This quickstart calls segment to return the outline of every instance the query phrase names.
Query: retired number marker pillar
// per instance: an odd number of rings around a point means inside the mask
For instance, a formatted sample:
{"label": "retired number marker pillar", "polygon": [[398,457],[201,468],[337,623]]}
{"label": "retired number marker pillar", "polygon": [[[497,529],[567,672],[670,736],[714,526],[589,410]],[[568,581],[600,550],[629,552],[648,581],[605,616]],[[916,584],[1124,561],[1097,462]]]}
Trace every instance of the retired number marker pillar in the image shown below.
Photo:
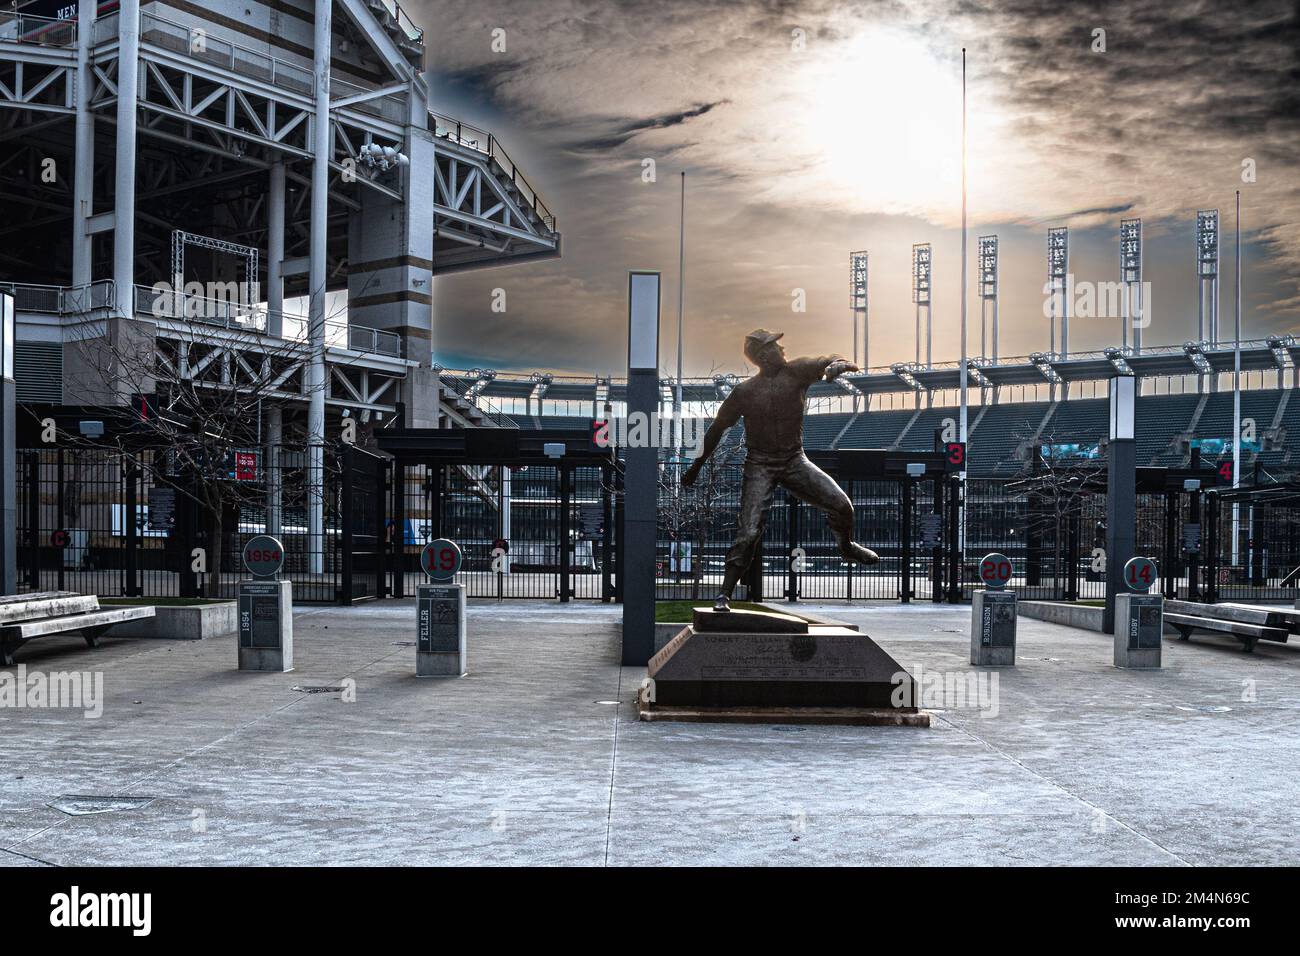
{"label": "retired number marker pillar", "polygon": [[256,535],[246,544],[242,556],[244,566],[254,578],[239,583],[238,596],[239,670],[277,672],[287,672],[293,669],[293,635],[291,582],[277,578],[285,560],[281,541],[269,535]]}
{"label": "retired number marker pillar", "polygon": [[1158,593],[1153,594],[1148,592],[1158,577],[1157,567],[1151,559],[1139,556],[1129,560],[1122,569],[1124,584],[1128,590],[1116,596],[1114,639],[1114,664],[1118,667],[1140,669],[1157,669],[1161,667],[1163,624],[1163,597]]}
{"label": "retired number marker pillar", "polygon": [[1017,594],[1006,589],[1012,577],[1011,561],[1002,553],[990,553],[979,564],[979,574],[986,588],[974,592],[972,601],[971,664],[979,666],[1010,666],[1015,664],[1017,608]]}
{"label": "retired number marker pillar", "polygon": [[464,676],[466,672],[466,602],[464,586],[453,581],[462,564],[462,550],[453,542],[443,537],[427,544],[421,553],[421,567],[431,582],[417,587],[417,638],[416,677]]}

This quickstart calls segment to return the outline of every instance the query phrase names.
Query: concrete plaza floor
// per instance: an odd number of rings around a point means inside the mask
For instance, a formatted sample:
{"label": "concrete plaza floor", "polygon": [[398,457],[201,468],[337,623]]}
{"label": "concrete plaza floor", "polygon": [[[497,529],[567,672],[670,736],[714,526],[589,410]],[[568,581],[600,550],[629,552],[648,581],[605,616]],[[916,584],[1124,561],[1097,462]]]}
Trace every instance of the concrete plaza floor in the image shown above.
{"label": "concrete plaza floor", "polygon": [[[348,608],[304,608],[295,616],[295,671],[287,674],[239,673],[233,636],[193,643],[108,639],[92,652],[77,637],[40,639],[18,653],[28,670],[103,672],[105,708],[97,720],[71,709],[0,709],[0,865],[254,864],[674,864],[1169,864],[1295,864],[1300,854],[1300,645],[1261,645],[1254,655],[1214,637],[1167,641],[1162,672],[1133,672],[1112,668],[1110,637],[1022,618],[1018,666],[999,671],[996,698],[937,706],[931,729],[638,723],[634,703],[643,670],[618,667],[619,609],[611,606],[470,602],[470,676],[422,681],[414,677],[414,605],[409,600]],[[802,605],[814,613],[857,622],[909,669],[967,676],[969,607]],[[73,816],[48,806],[70,794],[153,798],[135,809]],[[311,694],[296,688],[345,687]]]}

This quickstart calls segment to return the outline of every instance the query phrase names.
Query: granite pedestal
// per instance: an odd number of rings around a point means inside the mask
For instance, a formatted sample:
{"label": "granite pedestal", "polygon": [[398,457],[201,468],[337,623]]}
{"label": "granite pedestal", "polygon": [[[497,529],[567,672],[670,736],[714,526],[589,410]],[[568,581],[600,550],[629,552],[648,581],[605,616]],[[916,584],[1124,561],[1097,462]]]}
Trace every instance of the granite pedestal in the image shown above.
{"label": "granite pedestal", "polygon": [[1157,669],[1161,667],[1163,624],[1163,597],[1157,594],[1120,593],[1115,598],[1114,663],[1117,667],[1139,669]]}
{"label": "granite pedestal", "polygon": [[651,658],[647,668],[648,682],[640,698],[641,719],[722,720],[783,723],[810,722],[929,726],[929,716],[910,704],[917,700],[913,677],[867,635],[841,626],[814,624],[787,614],[744,610],[717,612],[707,608],[694,608],[693,621]]}
{"label": "granite pedestal", "polygon": [[254,580],[241,582],[238,591],[238,666],[241,671],[286,672],[293,670],[292,582],[280,580]]}
{"label": "granite pedestal", "polygon": [[418,677],[463,676],[466,672],[466,599],[464,586],[459,584],[430,584],[417,587],[417,636],[416,673]]}
{"label": "granite pedestal", "polygon": [[978,590],[973,593],[970,663],[979,666],[1010,666],[1015,664],[1016,644],[1017,597],[1014,592],[1002,590]]}

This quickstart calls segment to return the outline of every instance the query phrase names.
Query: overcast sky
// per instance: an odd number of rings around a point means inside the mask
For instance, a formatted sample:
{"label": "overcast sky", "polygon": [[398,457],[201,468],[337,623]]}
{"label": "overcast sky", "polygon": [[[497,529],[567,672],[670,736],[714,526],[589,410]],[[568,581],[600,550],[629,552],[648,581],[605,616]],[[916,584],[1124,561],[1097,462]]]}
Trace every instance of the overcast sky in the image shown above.
{"label": "overcast sky", "polygon": [[[686,372],[743,371],[740,340],[754,326],[785,330],[792,354],[851,350],[848,253],[870,252],[870,365],[912,360],[914,347],[910,276],[911,244],[930,241],[934,248],[934,359],[942,362],[959,356],[961,47],[968,49],[970,354],[980,354],[979,304],[973,293],[975,236],[996,233],[1001,241],[1002,356],[1047,349],[1048,323],[1043,311],[1047,228],[1068,225],[1075,282],[1117,279],[1119,219],[1142,217],[1151,317],[1144,344],[1177,344],[1196,337],[1193,223],[1197,208],[1219,208],[1223,221],[1221,309],[1222,334],[1233,335],[1233,191],[1241,188],[1244,247],[1244,338],[1300,330],[1300,25],[1296,3],[1014,2],[690,2],[686,0],[410,0],[412,17],[425,26],[433,107],[494,131],[557,216],[565,254],[558,260],[436,279],[435,359],[447,366],[621,374],[626,352],[626,272],[632,268],[660,269],[665,274],[662,367],[675,363],[679,173],[687,172]],[[1078,318],[1071,323],[1071,351],[1117,344],[1120,319]],[[492,289],[506,289],[507,312],[492,312]],[[504,30],[505,52],[493,52],[493,30]],[[643,182],[644,160],[654,160],[656,182]],[[803,290],[807,311],[792,311],[795,290]],[[1243,161],[1254,168],[1254,182],[1243,182]]]}

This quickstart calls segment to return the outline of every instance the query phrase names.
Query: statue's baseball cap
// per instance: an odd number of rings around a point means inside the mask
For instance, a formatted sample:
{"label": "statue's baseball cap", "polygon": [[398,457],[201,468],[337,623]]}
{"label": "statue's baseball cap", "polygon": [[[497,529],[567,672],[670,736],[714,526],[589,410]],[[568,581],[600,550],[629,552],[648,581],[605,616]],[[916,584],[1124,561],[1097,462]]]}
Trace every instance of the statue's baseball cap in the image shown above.
{"label": "statue's baseball cap", "polygon": [[761,328],[753,331],[746,336],[744,344],[744,354],[751,357],[766,345],[783,338],[784,332],[774,332]]}

